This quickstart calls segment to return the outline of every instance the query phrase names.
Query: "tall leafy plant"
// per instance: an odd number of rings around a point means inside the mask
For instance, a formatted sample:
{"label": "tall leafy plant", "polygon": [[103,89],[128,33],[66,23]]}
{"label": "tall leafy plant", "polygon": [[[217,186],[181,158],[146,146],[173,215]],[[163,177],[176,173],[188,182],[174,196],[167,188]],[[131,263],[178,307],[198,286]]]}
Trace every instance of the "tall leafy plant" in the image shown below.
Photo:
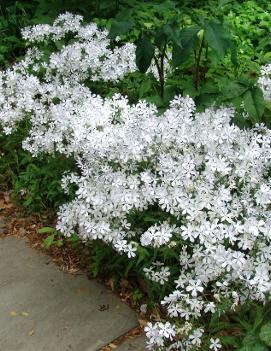
{"label": "tall leafy plant", "polygon": [[[213,51],[220,61],[230,52],[232,64],[237,67],[237,60],[236,47],[230,33],[222,22],[217,22],[213,20],[206,20],[202,19],[199,24],[188,28],[181,28],[179,24],[179,18],[175,17],[167,23],[155,30],[144,28],[141,32],[136,44],[136,63],[140,72],[145,73],[149,68],[152,62],[154,62],[158,72],[160,87],[160,97],[164,99],[165,83],[165,60],[169,60],[173,69],[182,68],[192,56],[193,62],[193,81],[195,89],[199,90],[201,79],[205,77],[200,72],[206,70],[206,65],[210,51]],[[111,38],[129,32],[134,26],[134,21],[123,21],[121,22],[113,22],[110,34]],[[202,67],[203,62],[205,67]]]}
{"label": "tall leafy plant", "polygon": [[237,60],[236,47],[230,33],[229,32],[222,22],[217,22],[213,20],[202,20],[200,24],[189,28],[182,29],[179,33],[179,41],[174,42],[173,48],[172,61],[173,67],[179,67],[186,63],[192,54],[194,57],[194,85],[196,90],[199,89],[201,78],[200,71],[201,73],[201,64],[204,59],[205,67],[209,57],[210,50],[214,52],[218,59],[221,60],[225,57],[227,53],[231,53],[231,60],[234,66],[237,66]]}

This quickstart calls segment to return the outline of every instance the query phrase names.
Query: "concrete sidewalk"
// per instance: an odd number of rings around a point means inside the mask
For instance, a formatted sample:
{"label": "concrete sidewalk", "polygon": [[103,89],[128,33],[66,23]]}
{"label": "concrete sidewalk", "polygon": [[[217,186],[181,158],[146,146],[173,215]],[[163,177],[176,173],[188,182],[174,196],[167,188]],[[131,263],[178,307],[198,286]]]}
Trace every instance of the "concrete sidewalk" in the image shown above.
{"label": "concrete sidewalk", "polygon": [[[89,280],[83,275],[72,275],[62,272],[51,262],[49,257],[27,246],[24,240],[11,237],[0,239],[0,351],[96,351],[113,340],[137,325],[137,315],[115,295],[104,287],[93,280]],[[137,340],[127,341],[117,349],[121,350],[145,351],[144,338],[140,336]]]}

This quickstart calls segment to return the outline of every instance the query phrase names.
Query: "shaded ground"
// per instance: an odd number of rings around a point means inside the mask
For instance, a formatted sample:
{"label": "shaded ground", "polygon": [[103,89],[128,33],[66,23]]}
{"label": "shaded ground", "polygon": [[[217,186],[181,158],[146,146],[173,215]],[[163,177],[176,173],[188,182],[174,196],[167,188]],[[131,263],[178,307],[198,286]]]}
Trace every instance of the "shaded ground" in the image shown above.
{"label": "shaded ground", "polygon": [[0,350],[11,351],[15,350],[26,351],[61,350],[66,351],[95,351],[117,337],[137,325],[137,319],[135,313],[115,295],[93,280],[88,280],[84,275],[73,275],[61,272],[48,258],[40,253],[29,248],[24,241],[11,237],[0,240],[0,299],[1,303],[0,312]]}
{"label": "shaded ground", "polygon": [[[17,226],[18,232],[13,236],[9,236],[8,230],[4,231],[4,217],[0,214],[0,344],[0,351],[95,351],[100,350],[107,351],[115,349],[122,351],[145,351],[145,338],[141,336],[142,332],[138,326],[138,318],[135,312],[116,295],[94,280],[89,280],[85,274],[79,269],[70,257],[60,270],[48,255],[29,247],[28,241],[18,237],[26,235],[24,227]],[[7,229],[11,219],[7,220]]]}

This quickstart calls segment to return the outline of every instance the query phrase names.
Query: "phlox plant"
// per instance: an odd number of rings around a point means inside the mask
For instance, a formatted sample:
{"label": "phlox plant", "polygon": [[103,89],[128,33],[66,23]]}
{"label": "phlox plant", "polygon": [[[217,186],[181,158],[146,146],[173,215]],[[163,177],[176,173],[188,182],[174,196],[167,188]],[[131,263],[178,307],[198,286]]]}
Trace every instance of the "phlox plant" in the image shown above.
{"label": "phlox plant", "polygon": [[[137,261],[146,280],[167,288],[160,303],[167,312],[167,317],[148,324],[145,329],[148,340],[148,348],[152,350],[219,350],[228,343],[219,329],[206,327],[206,321],[215,321],[228,312],[233,313],[248,301],[270,304],[271,280],[271,246],[270,223],[271,188],[270,177],[271,155],[271,131],[261,123],[248,130],[242,130],[233,124],[234,109],[230,107],[210,108],[201,113],[197,112],[194,101],[189,97],[176,96],[162,115],[155,106],[142,100],[132,106],[126,97],[116,94],[110,98],[103,98],[92,93],[86,84],[90,80],[119,80],[127,73],[136,71],[134,45],[128,44],[112,49],[106,32],[99,30],[95,24],[84,25],[80,16],[65,14],[58,17],[52,26],[40,25],[22,30],[24,38],[35,45],[21,62],[0,75],[0,121],[4,133],[11,134],[20,120],[27,119],[31,125],[22,146],[33,155],[58,153],[74,158],[78,171],[65,173],[62,179],[63,190],[67,193],[76,187],[73,200],[61,206],[58,213],[57,230],[68,237],[76,232],[83,241],[99,240],[113,247],[116,252],[132,260],[141,255],[143,262]],[[266,68],[259,83],[268,99],[270,89]],[[41,48],[41,43],[61,43],[60,48],[51,54]],[[266,334],[269,326],[264,326],[259,342],[266,349],[271,346]],[[151,263],[148,252],[154,253]]]}
{"label": "phlox plant", "polygon": [[259,78],[258,82],[264,94],[265,99],[267,100],[271,100],[271,64],[269,64],[264,66],[263,66],[261,70],[261,74]]}

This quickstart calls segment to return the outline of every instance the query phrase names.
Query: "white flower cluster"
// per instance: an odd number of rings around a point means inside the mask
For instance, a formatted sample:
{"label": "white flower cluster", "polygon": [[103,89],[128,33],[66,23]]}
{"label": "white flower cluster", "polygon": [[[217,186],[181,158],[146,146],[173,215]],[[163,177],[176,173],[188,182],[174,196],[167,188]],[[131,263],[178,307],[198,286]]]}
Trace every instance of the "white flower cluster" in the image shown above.
{"label": "white flower cluster", "polygon": [[159,262],[153,262],[151,267],[147,268],[144,268],[143,270],[147,278],[154,282],[164,285],[169,279],[168,279],[170,275],[170,271],[169,267],[165,266],[164,265],[163,263]]}
{"label": "white flower cluster", "polygon": [[59,82],[67,81],[72,83],[89,79],[93,80],[116,81],[123,77],[126,73],[136,71],[135,56],[135,46],[130,43],[111,49],[107,30],[99,30],[96,23],[83,24],[83,17],[67,13],[61,15],[54,21],[53,25],[38,25],[26,28],[22,30],[23,38],[27,40],[31,43],[41,43],[55,42],[58,50],[52,53],[48,59],[43,59],[46,53],[39,53],[39,57],[35,56],[32,61],[32,67],[33,71],[40,71],[42,67],[45,79],[52,81],[52,77]]}
{"label": "white flower cluster", "polygon": [[[117,250],[132,258],[137,248],[134,242],[146,247],[160,248],[166,245],[180,251],[180,274],[176,282],[176,290],[162,302],[167,308],[170,317],[189,321],[198,319],[207,313],[214,313],[219,302],[225,298],[231,301],[233,307],[248,298],[263,301],[271,295],[271,234],[270,230],[271,218],[271,185],[269,176],[271,163],[271,132],[263,126],[245,132],[230,123],[234,111],[230,109],[207,110],[203,113],[195,114],[193,100],[177,97],[163,116],[158,117],[154,107],[141,102],[130,107],[125,99],[116,96],[111,102],[114,112],[104,125],[99,117],[99,122],[94,129],[83,121],[78,139],[75,132],[79,130],[78,120],[75,126],[70,124],[71,141],[66,134],[65,142],[67,151],[78,155],[77,161],[83,173],[79,176],[71,175],[64,177],[63,186],[67,191],[70,181],[78,186],[75,200],[63,206],[59,213],[58,229],[67,235],[75,229],[83,239],[102,239],[113,244]],[[155,224],[147,230],[134,229],[129,221],[131,211],[146,211],[154,205],[168,215],[168,221]],[[156,262],[150,267],[145,269],[146,276],[153,281],[163,284],[169,279],[170,269]],[[182,349],[187,350],[201,343],[197,340],[196,344],[189,341],[189,336]],[[214,303],[205,298],[208,292],[213,295]],[[152,345],[160,347],[161,339]]]}
{"label": "white flower cluster", "polygon": [[67,13],[59,15],[54,22],[53,25],[44,24],[40,24],[35,26],[30,27],[26,27],[22,30],[22,34],[23,38],[31,42],[42,42],[46,40],[51,39],[55,41],[64,38],[66,34],[70,32],[75,33],[79,31],[81,27],[83,21],[83,17],[79,15],[74,15],[67,12]]}
{"label": "white flower cluster", "polygon": [[[270,299],[271,285],[271,172],[271,131],[261,125],[251,130],[241,130],[230,123],[234,112],[232,108],[209,109],[202,113],[196,113],[193,100],[188,97],[176,97],[163,115],[159,115],[156,107],[143,101],[131,106],[125,97],[116,95],[109,99],[104,99],[91,93],[85,82],[92,79],[115,80],[134,69],[134,48],[129,44],[111,51],[105,32],[99,31],[94,24],[83,26],[81,17],[66,14],[59,17],[52,26],[37,26],[24,30],[24,36],[31,42],[62,39],[72,31],[77,42],[64,46],[45,61],[43,52],[36,49],[29,51],[25,60],[0,75],[0,121],[6,134],[10,132],[17,122],[25,118],[30,120],[31,130],[23,145],[35,156],[40,152],[59,152],[74,157],[81,174],[68,174],[63,177],[63,188],[67,193],[71,184],[75,184],[77,188],[74,200],[60,207],[57,229],[68,236],[75,230],[83,240],[101,239],[112,244],[115,249],[131,258],[135,257],[140,246],[158,251],[163,249],[174,250],[178,259],[179,277],[172,279],[170,267],[156,261],[144,269],[147,278],[163,285],[171,279],[175,285],[174,290],[161,302],[167,309],[171,322],[149,324],[146,329],[150,349],[167,347],[186,351],[201,347],[204,330],[201,326],[203,316],[217,311],[220,301],[227,299],[233,308],[247,299],[263,301]],[[135,226],[130,218],[136,213],[147,213],[150,208],[154,208],[161,213],[163,219],[147,228],[139,223]],[[210,339],[210,349],[215,351],[221,348],[220,340],[215,337]]]}
{"label": "white flower cluster", "polygon": [[262,90],[265,98],[267,100],[271,100],[271,64],[267,64],[261,68],[261,71],[260,76],[258,80],[258,83]]}
{"label": "white flower cluster", "polygon": [[146,334],[151,344],[155,344],[159,347],[162,348],[164,345],[164,338],[172,340],[176,333],[175,327],[173,326],[168,322],[165,323],[159,322],[154,325],[150,323],[148,323],[145,329]]}
{"label": "white flower cluster", "polygon": [[[29,49],[24,59],[13,67],[0,73],[0,122],[6,134],[10,133],[14,128],[17,122],[23,119],[28,114],[33,120],[33,126],[39,118],[43,122],[59,102],[65,103],[72,99],[80,98],[80,94],[90,94],[89,90],[80,83],[88,81],[117,81],[122,78],[128,73],[136,70],[135,57],[135,46],[130,43],[111,49],[110,41],[107,37],[108,33],[105,29],[100,31],[95,23],[83,25],[81,16],[75,16],[67,13],[58,17],[52,26],[48,25],[38,25],[24,29],[22,36],[31,43],[40,44],[39,48],[35,46]],[[46,45],[50,40],[57,45],[54,51],[48,56],[46,49]],[[66,38],[68,32],[72,38],[69,43],[59,45],[59,40]],[[42,42],[44,49],[40,48]]]}

